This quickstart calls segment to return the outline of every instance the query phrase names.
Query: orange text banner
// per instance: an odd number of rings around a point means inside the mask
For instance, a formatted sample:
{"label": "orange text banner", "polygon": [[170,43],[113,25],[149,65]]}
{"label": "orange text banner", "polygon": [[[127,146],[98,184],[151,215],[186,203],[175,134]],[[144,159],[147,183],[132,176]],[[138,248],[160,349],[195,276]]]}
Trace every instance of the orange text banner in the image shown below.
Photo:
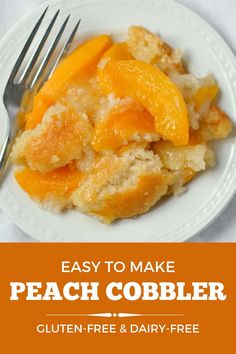
{"label": "orange text banner", "polygon": [[233,353],[234,349],[236,302],[235,272],[236,244],[0,244],[0,251],[0,305],[1,311],[0,352],[5,354],[20,353],[87,353],[160,353]]}

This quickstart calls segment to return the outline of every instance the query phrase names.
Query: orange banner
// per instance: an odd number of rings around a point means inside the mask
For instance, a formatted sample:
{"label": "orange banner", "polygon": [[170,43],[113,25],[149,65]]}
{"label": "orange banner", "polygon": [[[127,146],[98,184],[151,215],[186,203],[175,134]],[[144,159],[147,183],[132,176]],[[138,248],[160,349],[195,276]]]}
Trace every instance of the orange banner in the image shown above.
{"label": "orange banner", "polygon": [[234,333],[234,316],[236,308],[235,264],[236,244],[0,244],[1,286],[0,298],[1,318],[0,336],[1,340],[1,353],[78,353],[86,350],[87,353],[111,353],[118,352],[129,353],[156,352],[173,353],[232,353]]}

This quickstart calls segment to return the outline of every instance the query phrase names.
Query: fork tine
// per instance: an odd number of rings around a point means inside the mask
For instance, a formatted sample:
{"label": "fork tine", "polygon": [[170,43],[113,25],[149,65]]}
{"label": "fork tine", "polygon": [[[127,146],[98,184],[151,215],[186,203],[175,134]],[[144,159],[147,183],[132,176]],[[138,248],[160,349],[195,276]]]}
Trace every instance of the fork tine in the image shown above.
{"label": "fork tine", "polygon": [[22,83],[23,80],[27,80],[27,79],[31,72],[41,52],[48,37],[50,33],[59,14],[60,10],[58,10],[51,21],[43,37],[35,51],[28,63],[21,76],[18,82],[18,83]]}
{"label": "fork tine", "polygon": [[70,17],[70,15],[68,15],[68,16],[61,27],[57,35],[52,44],[48,50],[40,66],[33,79],[31,83],[26,85],[27,89],[33,89],[33,88],[40,78],[43,72],[51,58],[56,48],[58,43],[61,38],[66,26],[68,21]]}
{"label": "fork tine", "polygon": [[75,36],[81,21],[81,19],[79,19],[69,38],[66,42],[56,60],[55,63],[48,74],[46,79],[50,78],[55,70],[60,60],[66,56],[69,50]]}
{"label": "fork tine", "polygon": [[49,5],[44,11],[35,26],[28,38],[14,66],[10,76],[9,79],[9,81],[13,81],[24,59],[33,40],[42,22],[49,7]]}

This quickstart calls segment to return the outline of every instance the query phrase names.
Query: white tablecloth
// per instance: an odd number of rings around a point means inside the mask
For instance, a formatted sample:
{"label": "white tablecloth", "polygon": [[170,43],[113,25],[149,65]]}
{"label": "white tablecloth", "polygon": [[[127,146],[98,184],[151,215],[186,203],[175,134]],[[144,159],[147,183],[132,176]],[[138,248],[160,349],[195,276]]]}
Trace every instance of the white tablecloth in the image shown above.
{"label": "white tablecloth", "polygon": [[[236,52],[236,0],[178,0],[197,12],[217,29],[235,51]],[[236,206],[236,196],[231,203],[220,217],[209,227],[199,235],[192,238],[191,241],[196,242],[223,242],[227,241],[232,242],[236,242],[236,220],[235,216]],[[0,0],[0,37],[2,37],[11,26],[22,16],[28,13],[38,5],[47,2],[40,0]],[[4,213],[0,210],[0,241],[19,242],[32,242],[34,240],[26,235],[14,225]]]}

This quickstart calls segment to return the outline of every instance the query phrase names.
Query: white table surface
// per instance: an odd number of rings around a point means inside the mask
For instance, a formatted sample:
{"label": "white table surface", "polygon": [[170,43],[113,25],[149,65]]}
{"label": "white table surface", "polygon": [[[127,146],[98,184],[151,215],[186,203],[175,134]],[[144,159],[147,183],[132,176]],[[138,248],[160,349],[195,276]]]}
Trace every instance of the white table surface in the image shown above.
{"label": "white table surface", "polygon": [[[198,13],[217,29],[236,53],[236,0],[179,0],[180,3],[184,4]],[[204,231],[190,240],[192,242],[236,242],[236,219],[235,215],[236,207],[236,196],[230,204],[217,220]],[[31,11],[40,4],[47,1],[37,0],[0,0],[0,37],[2,37],[7,31],[18,19]],[[0,241],[5,242],[34,242],[34,240],[26,235],[14,225],[4,213],[0,209]]]}

